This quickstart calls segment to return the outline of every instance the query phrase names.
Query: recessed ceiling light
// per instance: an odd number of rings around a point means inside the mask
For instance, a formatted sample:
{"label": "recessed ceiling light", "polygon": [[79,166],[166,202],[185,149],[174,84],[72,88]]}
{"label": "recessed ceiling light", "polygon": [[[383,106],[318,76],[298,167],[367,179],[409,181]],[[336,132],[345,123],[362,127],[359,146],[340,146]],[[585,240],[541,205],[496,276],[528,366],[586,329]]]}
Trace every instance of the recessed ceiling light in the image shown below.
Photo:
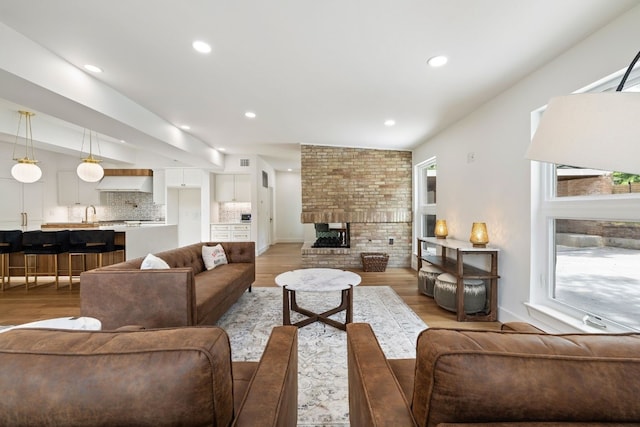
{"label": "recessed ceiling light", "polygon": [[210,53],[212,49],[210,45],[209,44],[205,42],[200,40],[197,40],[192,43],[192,47],[198,52],[206,54],[206,53]]}
{"label": "recessed ceiling light", "polygon": [[394,126],[396,122],[392,119],[389,119],[384,122],[384,125],[389,127]]}
{"label": "recessed ceiling light", "polygon": [[246,112],[245,113],[245,117],[250,118],[255,118],[256,116],[256,114],[254,112],[248,111]]}
{"label": "recessed ceiling light", "polygon": [[126,141],[122,139],[119,141],[122,143],[126,143]]}
{"label": "recessed ceiling light", "polygon": [[191,129],[190,126],[186,125],[181,125],[180,128],[184,130],[189,130]]}
{"label": "recessed ceiling light", "polygon": [[91,64],[85,64],[84,67],[87,70],[96,73],[100,73],[104,71],[101,68]]}
{"label": "recessed ceiling light", "polygon": [[226,148],[222,147],[221,147],[217,149],[219,149],[219,151],[226,151]]}
{"label": "recessed ceiling light", "polygon": [[292,172],[292,169],[290,168],[287,169],[288,172]]}
{"label": "recessed ceiling light", "polygon": [[444,65],[448,62],[448,58],[446,56],[438,55],[440,56],[435,56],[428,59],[427,63],[432,67],[440,67]]}

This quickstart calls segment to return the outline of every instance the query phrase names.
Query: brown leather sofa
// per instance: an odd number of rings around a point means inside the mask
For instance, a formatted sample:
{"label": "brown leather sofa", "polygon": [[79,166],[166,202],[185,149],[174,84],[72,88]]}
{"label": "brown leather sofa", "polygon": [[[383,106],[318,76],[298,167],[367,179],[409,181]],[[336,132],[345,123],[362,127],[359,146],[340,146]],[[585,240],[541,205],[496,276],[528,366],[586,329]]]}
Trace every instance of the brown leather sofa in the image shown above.
{"label": "brown leather sofa", "polygon": [[140,270],[143,257],[81,273],[80,301],[81,315],[99,319],[106,330],[118,328],[127,325],[138,325],[148,328],[158,328],[201,325],[213,325],[240,297],[255,282],[255,242],[219,242],[225,250],[228,264],[219,266],[212,270],[206,270],[202,257],[202,245],[218,245],[218,241],[194,244],[154,254],[169,264],[170,269]]}
{"label": "brown leather sofa", "polygon": [[41,426],[48,425],[71,426],[295,426],[297,421],[297,397],[298,349],[297,328],[288,325],[274,328],[259,362],[232,362],[228,335],[218,327],[191,327],[168,329],[125,331],[69,331],[50,329],[18,329],[0,334],[0,426]]}
{"label": "brown leather sofa", "polygon": [[552,335],[539,332],[534,328],[507,324],[504,331],[475,331],[432,328],[424,330],[417,340],[416,359],[386,359],[370,326],[361,322],[347,325],[350,422],[352,426],[438,426],[509,425],[530,426],[553,425],[573,426],[580,425],[619,425],[640,423],[640,334],[621,334],[599,335],[575,334]]}

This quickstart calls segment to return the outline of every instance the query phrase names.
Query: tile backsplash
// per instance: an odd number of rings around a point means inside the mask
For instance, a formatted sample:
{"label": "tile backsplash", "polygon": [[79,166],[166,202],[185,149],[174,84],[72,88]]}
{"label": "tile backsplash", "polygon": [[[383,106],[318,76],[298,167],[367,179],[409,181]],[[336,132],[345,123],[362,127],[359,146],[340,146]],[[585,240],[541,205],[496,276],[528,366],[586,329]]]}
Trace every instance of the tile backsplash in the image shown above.
{"label": "tile backsplash", "polygon": [[[157,205],[153,203],[153,195],[150,193],[128,192],[103,192],[100,197],[102,203],[96,207],[96,216],[98,221],[135,220],[164,220],[166,216],[166,205]],[[84,220],[86,206],[71,206],[69,209],[69,220],[73,222]]]}
{"label": "tile backsplash", "polygon": [[219,204],[219,222],[224,223],[236,222],[240,222],[241,214],[246,213],[251,213],[251,202],[224,202]]}

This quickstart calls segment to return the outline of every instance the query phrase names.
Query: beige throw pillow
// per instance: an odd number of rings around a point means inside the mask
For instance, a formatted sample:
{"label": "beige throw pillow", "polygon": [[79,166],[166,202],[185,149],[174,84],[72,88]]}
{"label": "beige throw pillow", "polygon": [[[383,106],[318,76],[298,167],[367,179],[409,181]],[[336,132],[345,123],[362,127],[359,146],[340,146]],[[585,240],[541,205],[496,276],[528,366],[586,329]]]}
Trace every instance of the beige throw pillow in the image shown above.
{"label": "beige throw pillow", "polygon": [[205,266],[207,270],[211,270],[215,268],[220,265],[226,264],[228,263],[225,252],[223,248],[220,244],[214,246],[210,246],[202,245],[202,256]]}

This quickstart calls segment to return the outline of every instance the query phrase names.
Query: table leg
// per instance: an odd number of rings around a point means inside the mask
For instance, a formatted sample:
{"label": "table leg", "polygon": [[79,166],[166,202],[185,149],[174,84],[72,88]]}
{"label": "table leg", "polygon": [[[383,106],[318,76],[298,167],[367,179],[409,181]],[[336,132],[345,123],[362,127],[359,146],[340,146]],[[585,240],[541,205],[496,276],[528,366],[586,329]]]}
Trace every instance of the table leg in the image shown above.
{"label": "table leg", "polygon": [[346,316],[345,321],[345,325],[353,322],[353,287],[351,284],[348,290],[343,290],[343,299],[344,297],[345,292],[346,293],[347,299]]}
{"label": "table leg", "polygon": [[283,325],[291,325],[290,316],[289,291],[290,292],[286,287],[287,286],[283,286]]}
{"label": "table leg", "polygon": [[[339,306],[322,313],[316,313],[299,306],[297,304],[295,291],[289,290],[283,287],[283,317],[285,325],[290,325],[290,311],[294,311],[309,317],[293,324],[293,326],[302,327],[317,321],[324,323],[342,330],[346,330],[346,324],[353,322],[353,286],[348,287],[350,288],[341,291],[341,302]],[[345,316],[344,324],[328,317],[342,311],[346,311]]]}

